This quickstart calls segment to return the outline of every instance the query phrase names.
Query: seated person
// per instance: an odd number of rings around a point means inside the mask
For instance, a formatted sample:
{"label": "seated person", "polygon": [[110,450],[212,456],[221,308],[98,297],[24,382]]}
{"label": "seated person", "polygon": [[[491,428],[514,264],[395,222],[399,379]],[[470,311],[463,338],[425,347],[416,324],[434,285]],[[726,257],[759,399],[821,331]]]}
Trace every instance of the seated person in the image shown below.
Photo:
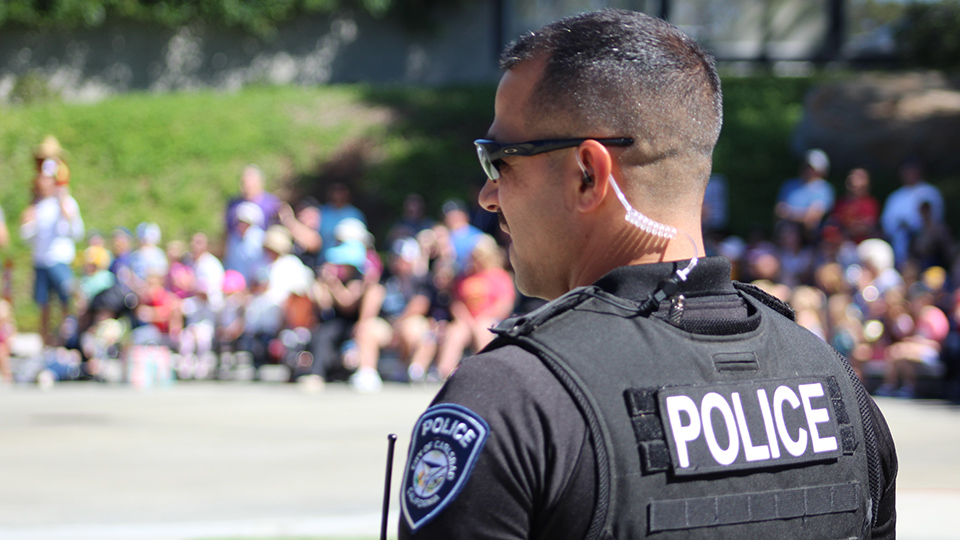
{"label": "seated person", "polygon": [[165,346],[170,346],[178,339],[182,325],[179,300],[176,295],[164,289],[165,273],[152,273],[147,276],[145,283],[145,288],[140,296],[139,304],[136,309],[136,318],[143,324],[135,328],[132,335],[134,344],[139,345],[151,344]]}
{"label": "seated person", "polygon": [[313,329],[310,349],[313,356],[313,363],[310,367],[310,373],[327,379],[332,372],[345,367],[341,358],[341,350],[353,333],[363,296],[366,290],[363,274],[358,271],[365,261],[361,260],[353,264],[342,264],[329,262],[320,267],[312,295],[320,314],[320,320]]}
{"label": "seated person", "polygon": [[312,297],[319,312],[320,321],[313,330],[313,336],[310,348],[314,359],[309,372],[325,379],[337,368],[356,368],[356,364],[349,366],[350,361],[357,355],[350,355],[345,361],[341,359],[341,350],[353,334],[365,293],[372,287],[377,287],[377,272],[368,265],[366,239],[369,234],[360,221],[349,218],[342,221],[334,231],[338,244],[327,250],[328,262],[320,267],[312,291]]}
{"label": "seated person", "polygon": [[244,327],[244,305],[247,299],[247,286],[246,281],[241,273],[235,270],[225,270],[222,286],[223,303],[217,317],[216,332],[218,347],[221,353],[235,350],[237,341],[243,333]]}
{"label": "seated person", "polygon": [[186,250],[185,244],[179,240],[173,240],[167,243],[166,252],[168,268],[165,284],[166,289],[175,294],[178,298],[183,299],[187,298],[192,295],[195,284],[195,276],[193,268],[184,262]]}
{"label": "seated person", "polygon": [[321,237],[319,233],[322,217],[317,202],[310,197],[298,203],[295,210],[286,204],[281,204],[278,209],[278,216],[281,224],[289,230],[293,241],[293,253],[300,258],[304,265],[312,270],[318,267],[322,262],[321,248],[323,247]]}
{"label": "seated person", "polygon": [[[503,268],[503,255],[494,238],[484,234],[477,242],[471,254],[471,260],[466,274],[457,279],[453,286],[453,300],[449,308],[453,317],[446,326],[438,353],[438,369],[442,378],[447,379],[459,363],[465,349],[471,346],[477,352],[495,338],[490,329],[511,314],[516,298],[512,276]],[[419,371],[413,374],[423,376],[423,372]]]}
{"label": "seated person", "polygon": [[213,354],[215,337],[215,330],[220,306],[211,301],[205,288],[196,290],[194,295],[182,300],[182,309],[184,321],[184,327],[180,335],[178,351],[180,356],[179,363],[176,367],[179,379],[206,379],[212,375],[216,365],[216,358]]}
{"label": "seated person", "polygon": [[109,271],[110,261],[110,254],[105,248],[97,246],[90,246],[83,251],[82,256],[83,265],[82,274],[79,280],[76,300],[77,310],[80,315],[81,320],[86,312],[91,300],[97,295],[113,286],[116,281],[114,274]]}
{"label": "seated person", "polygon": [[254,369],[276,359],[270,357],[269,350],[270,342],[279,335],[283,322],[283,315],[281,307],[271,299],[268,290],[268,273],[267,269],[262,269],[249,284],[249,298],[243,311],[242,333],[237,340],[237,349],[249,352],[253,359]]}
{"label": "seated person", "polygon": [[829,159],[822,150],[814,149],[807,152],[799,177],[784,182],[778,194],[775,210],[777,218],[802,225],[808,233],[817,231],[824,216],[833,209],[834,201],[834,189],[825,179],[829,171]]}
{"label": "seated person", "polygon": [[846,194],[837,200],[833,216],[843,232],[850,238],[858,243],[877,234],[880,209],[879,201],[870,194],[870,176],[868,170],[861,168],[855,168],[850,171],[845,182]]}
{"label": "seated person", "polygon": [[364,296],[355,332],[358,360],[358,370],[350,379],[351,386],[359,392],[376,392],[383,385],[377,369],[380,348],[393,347],[399,350],[402,359],[413,365],[428,365],[434,354],[436,347],[427,315],[430,309],[432,292],[429,278],[414,271],[421,258],[419,244],[412,237],[394,241],[389,261],[390,275],[380,284],[371,286]]}
{"label": "seated person", "polygon": [[918,367],[922,365],[936,369],[940,361],[941,348],[949,333],[950,323],[943,311],[933,305],[933,295],[921,287],[911,289],[911,298],[909,307],[912,317],[906,319],[912,323],[912,327],[907,328],[904,336],[887,347],[884,355],[886,361],[884,383],[875,391],[876,395],[910,398],[915,396]]}
{"label": "seated person", "polygon": [[158,274],[165,277],[169,269],[167,255],[158,245],[161,239],[161,230],[157,224],[144,222],[137,226],[137,237],[141,246],[131,254],[131,267],[133,274],[132,278],[135,285],[134,290],[142,291],[149,276],[153,274]]}

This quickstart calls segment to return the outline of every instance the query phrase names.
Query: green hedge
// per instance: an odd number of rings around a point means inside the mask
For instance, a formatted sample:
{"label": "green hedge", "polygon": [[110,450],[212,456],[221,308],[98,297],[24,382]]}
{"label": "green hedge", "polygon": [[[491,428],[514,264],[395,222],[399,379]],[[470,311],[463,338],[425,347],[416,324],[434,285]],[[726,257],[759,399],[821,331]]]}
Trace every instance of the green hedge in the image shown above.
{"label": "green hedge", "polygon": [[264,38],[275,35],[278,25],[305,14],[328,14],[344,10],[360,10],[375,17],[392,16],[408,27],[414,29],[429,28],[432,17],[439,8],[461,6],[470,0],[0,0],[0,27],[12,24],[39,29],[57,29],[101,26],[109,17],[155,23],[171,27],[200,23],[239,29]]}

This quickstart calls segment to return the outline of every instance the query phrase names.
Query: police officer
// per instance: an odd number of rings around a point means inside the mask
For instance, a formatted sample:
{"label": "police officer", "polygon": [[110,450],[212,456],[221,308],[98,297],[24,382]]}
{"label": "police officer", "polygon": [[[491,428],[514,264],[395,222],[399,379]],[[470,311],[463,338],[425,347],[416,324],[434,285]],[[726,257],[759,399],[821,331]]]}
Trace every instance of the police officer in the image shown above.
{"label": "police officer", "polygon": [[550,538],[894,538],[896,458],[892,440],[882,416],[844,360],[820,340],[793,323],[791,308],[751,287],[730,282],[730,264],[723,258],[701,258],[700,210],[721,123],[721,89],[713,61],[695,42],[667,23],[635,12],[611,10],[562,19],[510,45],[503,56],[493,123],[486,138],[475,142],[488,179],[479,199],[513,238],[509,253],[520,291],[552,301],[541,309],[497,326],[498,339],[476,356],[465,359],[415,426],[401,489],[400,538]]}

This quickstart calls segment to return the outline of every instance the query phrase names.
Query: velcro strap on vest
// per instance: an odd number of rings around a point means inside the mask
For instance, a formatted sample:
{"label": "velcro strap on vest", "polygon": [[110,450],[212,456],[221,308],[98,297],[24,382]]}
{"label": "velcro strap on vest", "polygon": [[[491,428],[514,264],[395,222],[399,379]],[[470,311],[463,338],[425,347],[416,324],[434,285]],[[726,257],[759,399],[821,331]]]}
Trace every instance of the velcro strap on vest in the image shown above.
{"label": "velcro strap on vest", "polygon": [[642,471],[646,474],[666,471],[670,468],[671,462],[669,449],[665,440],[665,435],[659,413],[659,407],[657,399],[658,386],[650,388],[628,388],[624,393],[625,402],[631,421],[638,446]]}
{"label": "velcro strap on vest", "polygon": [[856,511],[859,503],[859,483],[850,483],[754,493],[749,493],[653,502],[649,505],[649,528],[651,533],[663,531],[688,529],[788,519]]}

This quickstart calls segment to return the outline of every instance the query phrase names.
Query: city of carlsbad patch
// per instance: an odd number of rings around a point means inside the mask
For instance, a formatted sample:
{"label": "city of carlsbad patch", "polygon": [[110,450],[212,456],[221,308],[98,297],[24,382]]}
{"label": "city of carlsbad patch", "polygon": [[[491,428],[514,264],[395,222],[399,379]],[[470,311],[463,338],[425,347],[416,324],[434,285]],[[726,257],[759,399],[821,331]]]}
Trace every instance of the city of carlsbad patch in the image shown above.
{"label": "city of carlsbad patch", "polygon": [[489,434],[489,426],[481,417],[464,407],[453,404],[442,404],[431,407],[421,416],[414,429],[401,492],[401,506],[403,514],[411,530],[415,530],[437,516],[458,494],[467,480]]}

